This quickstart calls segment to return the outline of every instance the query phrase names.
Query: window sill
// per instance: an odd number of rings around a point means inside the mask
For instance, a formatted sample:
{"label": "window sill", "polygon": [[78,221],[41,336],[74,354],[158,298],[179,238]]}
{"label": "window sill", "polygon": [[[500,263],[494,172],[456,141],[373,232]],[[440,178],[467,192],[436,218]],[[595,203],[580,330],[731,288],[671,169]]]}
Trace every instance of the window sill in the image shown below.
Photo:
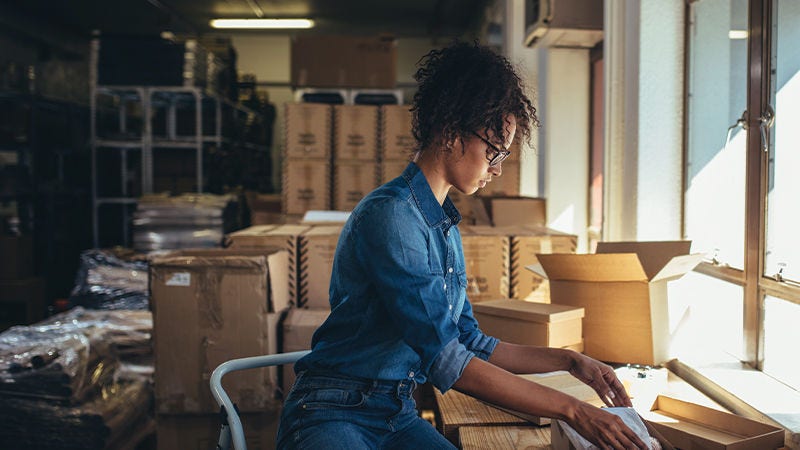
{"label": "window sill", "polygon": [[678,376],[722,406],[736,414],[782,427],[786,430],[786,445],[793,449],[800,449],[800,392],[759,371],[752,369],[729,355],[723,357],[707,359],[712,362],[682,361],[675,359],[667,363],[667,367]]}

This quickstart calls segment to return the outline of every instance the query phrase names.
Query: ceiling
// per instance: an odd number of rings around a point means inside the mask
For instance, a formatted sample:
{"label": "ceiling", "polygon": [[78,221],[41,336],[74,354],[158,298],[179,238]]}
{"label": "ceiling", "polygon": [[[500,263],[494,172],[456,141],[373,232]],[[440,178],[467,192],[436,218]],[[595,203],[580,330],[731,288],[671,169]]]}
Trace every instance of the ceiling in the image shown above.
{"label": "ceiling", "polygon": [[[316,27],[306,31],[291,31],[295,33],[364,35],[391,34],[400,37],[447,37],[477,34],[483,25],[487,10],[496,0],[24,0],[0,0],[4,12],[9,11],[16,15],[44,22],[49,26],[80,37],[90,36],[93,30],[99,30],[103,33],[156,35],[163,31],[203,35],[213,32],[208,23],[211,18],[306,17],[316,20]],[[287,32],[257,31],[271,34]]]}

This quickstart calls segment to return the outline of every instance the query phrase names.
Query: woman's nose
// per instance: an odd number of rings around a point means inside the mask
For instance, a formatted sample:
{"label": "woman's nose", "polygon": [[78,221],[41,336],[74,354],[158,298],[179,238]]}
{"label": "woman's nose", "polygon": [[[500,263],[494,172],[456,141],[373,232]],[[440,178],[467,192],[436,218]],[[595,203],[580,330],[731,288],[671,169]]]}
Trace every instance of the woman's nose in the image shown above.
{"label": "woman's nose", "polygon": [[488,172],[489,170],[489,173],[496,177],[498,177],[502,175],[502,161],[501,163],[494,166],[490,166]]}

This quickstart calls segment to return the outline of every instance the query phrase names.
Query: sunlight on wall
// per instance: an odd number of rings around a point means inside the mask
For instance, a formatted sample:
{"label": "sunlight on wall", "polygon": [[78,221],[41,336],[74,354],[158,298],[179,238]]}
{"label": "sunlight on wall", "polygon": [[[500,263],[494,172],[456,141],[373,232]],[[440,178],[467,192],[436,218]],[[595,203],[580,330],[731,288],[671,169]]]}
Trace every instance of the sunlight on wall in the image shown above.
{"label": "sunlight on wall", "polygon": [[575,234],[579,231],[574,229],[575,212],[574,214],[575,207],[573,203],[561,211],[554,220],[549,221],[548,226],[549,227],[562,232]]}
{"label": "sunlight on wall", "polygon": [[765,300],[765,356],[764,371],[790,385],[795,387],[800,386],[800,371],[798,371],[797,346],[800,341],[800,329],[798,325],[800,321],[800,305],[787,302],[783,300],[767,296]]}

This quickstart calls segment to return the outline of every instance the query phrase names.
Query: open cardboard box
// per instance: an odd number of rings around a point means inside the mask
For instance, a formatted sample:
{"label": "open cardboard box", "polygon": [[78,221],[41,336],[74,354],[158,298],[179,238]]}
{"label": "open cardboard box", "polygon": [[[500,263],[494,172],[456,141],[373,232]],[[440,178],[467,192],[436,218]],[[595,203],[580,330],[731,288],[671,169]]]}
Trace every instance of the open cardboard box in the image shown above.
{"label": "open cardboard box", "polygon": [[737,450],[768,450],[782,448],[784,443],[784,431],[780,428],[722,411],[664,396],[659,395],[653,404],[650,411],[642,413],[642,417],[676,447],[682,449]]}
{"label": "open cardboard box", "polygon": [[537,254],[539,264],[525,267],[535,273],[549,279],[551,302],[585,308],[583,327],[586,354],[601,361],[657,365],[668,360],[669,343],[670,339],[667,298],[667,282],[679,278],[692,269],[702,260],[702,254],[689,254],[691,241],[661,241],[657,242],[634,242],[598,243],[597,254]]}

